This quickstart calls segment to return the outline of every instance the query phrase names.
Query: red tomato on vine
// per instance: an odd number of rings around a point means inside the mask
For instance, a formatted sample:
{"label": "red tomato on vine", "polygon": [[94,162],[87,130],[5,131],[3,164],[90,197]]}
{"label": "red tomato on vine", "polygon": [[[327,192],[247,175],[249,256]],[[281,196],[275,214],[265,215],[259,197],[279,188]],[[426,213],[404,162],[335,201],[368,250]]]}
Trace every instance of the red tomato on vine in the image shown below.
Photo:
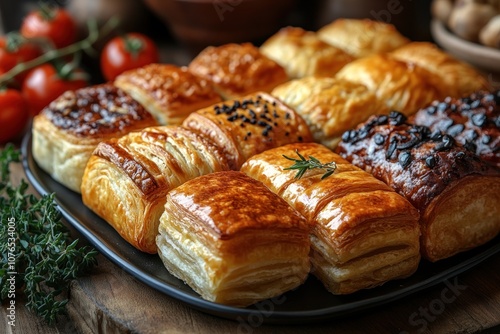
{"label": "red tomato on vine", "polygon": [[159,62],[159,52],[155,43],[148,37],[139,33],[129,33],[125,35],[116,37],[107,42],[102,51],[100,61],[101,71],[105,79],[109,81],[113,80],[120,74],[125,71],[141,67],[153,63]]}
{"label": "red tomato on vine", "polygon": [[75,42],[77,37],[77,26],[75,21],[69,12],[61,8],[52,8],[47,6],[43,6],[38,10],[30,12],[23,20],[20,31],[22,35],[28,38],[34,38],[38,37],[45,38],[51,41],[56,48],[61,48],[69,45]]}
{"label": "red tomato on vine", "polygon": [[20,135],[29,120],[29,116],[26,104],[20,92],[14,89],[0,89],[0,143],[4,143],[9,141]]}
{"label": "red tomato on vine", "polygon": [[61,73],[61,70],[56,69],[51,63],[47,63],[34,68],[29,71],[22,87],[22,93],[26,101],[30,114],[34,116],[40,112],[45,107],[67,90],[76,90],[87,86],[88,82],[83,71],[79,69],[73,70],[67,73]]}
{"label": "red tomato on vine", "polygon": [[[6,72],[10,70],[18,64],[29,61],[41,55],[41,50],[37,45],[24,41],[14,34],[8,34],[8,35],[0,37],[0,69],[2,72]],[[24,78],[26,73],[22,73],[16,77],[20,84]]]}

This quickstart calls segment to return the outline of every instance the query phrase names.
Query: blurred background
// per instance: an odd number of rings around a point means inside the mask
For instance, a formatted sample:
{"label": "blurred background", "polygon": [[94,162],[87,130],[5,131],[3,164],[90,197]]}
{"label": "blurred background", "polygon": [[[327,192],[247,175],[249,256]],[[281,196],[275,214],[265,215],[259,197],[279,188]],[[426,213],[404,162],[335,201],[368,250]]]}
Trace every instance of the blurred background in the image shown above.
{"label": "blurred background", "polygon": [[[205,46],[223,44],[229,42],[251,42],[258,45],[273,34],[281,27],[289,25],[302,27],[311,30],[316,30],[339,17],[356,18],[370,18],[394,24],[403,34],[413,40],[431,40],[430,29],[430,0],[413,1],[408,0],[242,0],[44,0],[47,3],[67,8],[79,22],[81,37],[86,35],[86,21],[90,18],[96,18],[101,24],[114,15],[120,17],[121,23],[117,33],[136,31],[145,33],[157,41],[162,50],[162,61],[180,64],[186,63]],[[37,8],[39,1],[27,0],[0,0],[0,26],[2,33],[17,30],[23,17],[31,10]]]}

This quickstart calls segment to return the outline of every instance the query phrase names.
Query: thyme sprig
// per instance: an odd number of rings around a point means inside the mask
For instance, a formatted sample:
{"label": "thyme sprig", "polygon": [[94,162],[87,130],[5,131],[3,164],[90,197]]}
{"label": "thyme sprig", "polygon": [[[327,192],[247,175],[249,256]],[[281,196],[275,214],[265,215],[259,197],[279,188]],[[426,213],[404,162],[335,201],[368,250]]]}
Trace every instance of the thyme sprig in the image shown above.
{"label": "thyme sprig", "polygon": [[326,178],[334,173],[337,167],[335,162],[322,163],[317,159],[312,156],[307,157],[310,159],[307,159],[296,150],[295,153],[298,155],[299,159],[292,158],[285,155],[283,157],[296,163],[291,166],[283,169],[288,170],[297,170],[295,178],[299,179],[305,174],[307,170],[312,169],[324,169],[326,172],[322,175],[321,180]]}
{"label": "thyme sprig", "polygon": [[[59,316],[65,313],[65,307],[68,301],[65,296],[71,280],[80,276],[96,264],[97,251],[89,246],[78,247],[78,239],[72,240],[70,233],[61,220],[61,215],[54,200],[54,194],[46,195],[39,198],[31,194],[26,194],[29,185],[23,180],[16,186],[11,183],[9,167],[12,163],[20,161],[20,153],[12,145],[8,145],[0,153],[0,249],[2,256],[0,260],[0,300],[25,298],[25,305],[32,310],[50,324],[54,324]],[[11,284],[15,279],[15,293]]]}

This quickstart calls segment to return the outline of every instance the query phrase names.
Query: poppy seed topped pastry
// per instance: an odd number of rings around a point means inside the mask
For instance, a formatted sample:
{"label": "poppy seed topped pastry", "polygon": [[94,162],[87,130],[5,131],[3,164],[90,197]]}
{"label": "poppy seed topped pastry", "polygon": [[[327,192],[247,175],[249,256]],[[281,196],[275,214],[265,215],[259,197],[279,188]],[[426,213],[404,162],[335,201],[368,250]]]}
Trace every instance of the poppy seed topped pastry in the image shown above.
{"label": "poppy seed topped pastry", "polygon": [[262,300],[278,296],[302,284],[308,276],[310,267],[309,254],[309,226],[305,219],[285,202],[259,182],[238,171],[228,171],[209,174],[193,179],[170,191],[166,197],[165,212],[161,215],[157,240],[159,255],[169,272],[184,281],[205,299],[215,302],[235,306],[246,306]]}
{"label": "poppy seed topped pastry", "polygon": [[203,109],[191,114],[183,123],[184,127],[212,140],[228,157],[231,169],[238,170],[244,162],[253,155],[274,147],[296,142],[311,142],[312,138],[310,131],[305,121],[292,109],[276,98],[264,92],[258,92],[240,99],[228,101]]}
{"label": "poppy seed topped pastry", "polygon": [[438,131],[431,132],[427,127],[406,123],[406,116],[397,112],[393,112],[388,116],[374,116],[354,130],[347,131],[343,136],[342,141],[337,148],[337,152],[355,165],[366,170],[389,185],[406,198],[419,210],[422,234],[421,247],[424,256],[431,261],[437,261],[480,245],[494,238],[500,231],[500,172],[494,167],[479,159],[475,153],[456,143],[452,136]]}
{"label": "poppy seed topped pastry", "polygon": [[201,108],[209,106],[220,101],[220,96],[215,92],[210,84],[207,80],[197,77],[188,71],[186,67],[179,67],[169,64],[151,64],[139,68],[127,71],[121,74],[115,79],[114,84],[125,91],[145,107],[157,120],[160,125],[178,125],[191,113]]}
{"label": "poppy seed topped pastry", "polygon": [[500,167],[500,91],[493,92],[479,91],[468,96],[461,98],[447,98],[441,101],[437,100],[427,107],[422,109],[413,116],[411,120],[413,123],[430,127],[431,131],[440,131],[453,137],[457,142],[475,152],[482,159]]}
{"label": "poppy seed topped pastry", "polygon": [[[312,273],[320,279],[330,292],[336,294],[345,294],[380,285],[390,280],[407,277],[416,271],[420,260],[418,212],[409,202],[388,186],[368,173],[351,164],[324,146],[314,143],[296,143],[278,147],[253,156],[242,166],[241,171],[263,183],[271,190],[285,200],[308,220],[312,227],[311,236],[311,251]],[[296,157],[299,153],[306,159],[314,159],[331,167],[334,163],[335,169],[325,178],[325,169],[309,169],[298,179],[296,170],[288,169],[293,163],[288,158]]]}
{"label": "poppy seed topped pastry", "polygon": [[308,76],[333,76],[346,64],[355,59],[342,50],[326,43],[318,38],[316,33],[295,27],[287,27],[282,29],[265,41],[259,49],[262,53],[275,61],[286,69],[287,73],[290,78],[300,78]]}
{"label": "poppy seed topped pastry", "polygon": [[137,102],[122,90],[109,83],[66,92],[51,103],[38,115],[34,118],[32,130],[33,136],[33,157],[39,166],[48,173],[56,180],[75,192],[80,192],[80,185],[85,166],[93,151],[99,142],[115,137],[121,136],[129,132],[157,124],[153,117]]}
{"label": "poppy seed topped pastry", "polygon": [[288,80],[288,77],[283,67],[274,61],[263,55],[257,47],[249,43],[238,44],[232,43],[216,47],[212,46],[208,47],[201,52],[193,59],[189,65],[189,70],[197,76],[205,79],[209,81],[224,100],[235,99],[245,96],[258,91],[270,92],[276,86]]}

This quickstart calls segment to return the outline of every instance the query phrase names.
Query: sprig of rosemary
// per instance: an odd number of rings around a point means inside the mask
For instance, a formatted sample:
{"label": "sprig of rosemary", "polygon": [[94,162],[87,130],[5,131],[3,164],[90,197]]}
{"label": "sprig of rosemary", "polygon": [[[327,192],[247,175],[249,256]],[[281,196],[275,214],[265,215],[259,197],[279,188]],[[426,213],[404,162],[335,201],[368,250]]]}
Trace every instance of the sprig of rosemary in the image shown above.
{"label": "sprig of rosemary", "polygon": [[0,251],[2,255],[0,262],[0,296],[2,301],[17,299],[23,294],[26,301],[26,306],[43,318],[48,324],[54,324],[59,316],[65,313],[65,307],[68,301],[65,296],[71,280],[82,275],[97,263],[96,259],[97,251],[89,246],[78,247],[78,239],[72,240],[70,233],[61,220],[61,215],[54,201],[54,194],[46,195],[39,198],[27,193],[28,185],[23,179],[18,186],[11,185],[9,164],[20,161],[20,152],[15,149],[13,145],[8,145],[0,153]]}
{"label": "sprig of rosemary", "polygon": [[309,160],[308,160],[296,150],[295,153],[298,155],[299,159],[292,158],[285,155],[282,156],[287,159],[295,162],[295,164],[291,166],[283,169],[288,170],[297,170],[295,178],[299,179],[305,174],[307,170],[312,169],[323,169],[327,171],[322,175],[321,180],[326,178],[334,173],[337,167],[336,163],[332,161],[328,163],[322,163],[317,159],[312,156],[308,156]]}

